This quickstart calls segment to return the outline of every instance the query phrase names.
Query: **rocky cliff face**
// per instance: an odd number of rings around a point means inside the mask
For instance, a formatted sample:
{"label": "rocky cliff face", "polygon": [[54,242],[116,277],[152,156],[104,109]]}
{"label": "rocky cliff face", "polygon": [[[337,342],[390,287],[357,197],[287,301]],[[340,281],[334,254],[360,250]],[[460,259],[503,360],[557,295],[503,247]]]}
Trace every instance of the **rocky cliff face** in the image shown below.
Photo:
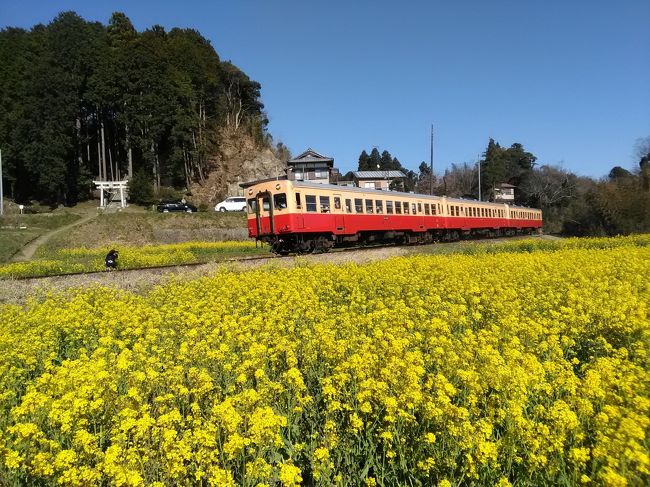
{"label": "rocky cliff face", "polygon": [[228,196],[242,195],[242,190],[239,186],[239,183],[260,179],[285,175],[286,164],[277,157],[270,148],[257,148],[251,138],[239,135],[238,136],[224,137],[220,146],[219,152],[214,159],[213,169],[208,176],[203,184],[195,183],[191,188],[193,204],[204,204],[209,207],[214,205]]}

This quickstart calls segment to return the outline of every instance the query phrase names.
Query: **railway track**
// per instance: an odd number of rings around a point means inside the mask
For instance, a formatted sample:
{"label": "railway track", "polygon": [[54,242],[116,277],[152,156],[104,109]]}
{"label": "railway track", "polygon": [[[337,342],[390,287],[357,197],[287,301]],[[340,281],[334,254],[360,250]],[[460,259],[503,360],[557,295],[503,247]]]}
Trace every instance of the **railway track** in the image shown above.
{"label": "railway track", "polygon": [[49,274],[41,276],[22,276],[2,279],[6,281],[29,280],[35,280],[59,277],[113,273],[124,273],[147,270],[160,270],[180,268],[187,268],[196,267],[212,263],[241,262],[246,261],[269,260],[280,258],[284,256],[266,255],[264,256],[242,257],[219,260],[195,262],[178,264],[172,264],[156,266],[134,267],[118,269],[110,271],[104,270],[99,270],[72,272],[68,272],[53,274]]}
{"label": "railway track", "polygon": [[[322,254],[318,252],[312,253],[285,255],[260,255],[244,257],[236,257],[219,260],[206,261],[156,266],[136,267],[119,269],[111,271],[104,270],[73,272],[43,275],[44,276],[33,276],[15,277],[4,279],[0,279],[0,282],[5,281],[14,281],[37,280],[50,278],[74,276],[113,273],[130,273],[128,272],[159,270],[197,267],[203,265],[214,263],[216,264],[232,262],[240,262],[259,261],[281,259],[290,259],[301,256],[316,255]],[[396,244],[378,244],[374,245],[367,245],[360,247],[347,247],[330,249],[325,253],[332,254],[359,251],[391,247],[413,247],[413,244],[406,244],[402,245]]]}
{"label": "railway track", "polygon": [[[94,275],[110,273],[125,273],[139,271],[159,270],[197,267],[203,265],[214,263],[243,262],[282,259],[289,259],[306,255],[318,255],[316,254],[295,254],[293,255],[269,255],[245,257],[237,257],[220,260],[216,260],[156,266],[137,267],[125,268],[110,271],[102,270],[58,273],[56,274],[49,274],[41,276],[21,276],[3,279],[0,279],[0,282],[5,281],[14,281],[37,280],[50,278],[74,276],[85,275]],[[364,247],[331,249],[328,253],[336,253],[384,247],[387,245],[368,246]]]}

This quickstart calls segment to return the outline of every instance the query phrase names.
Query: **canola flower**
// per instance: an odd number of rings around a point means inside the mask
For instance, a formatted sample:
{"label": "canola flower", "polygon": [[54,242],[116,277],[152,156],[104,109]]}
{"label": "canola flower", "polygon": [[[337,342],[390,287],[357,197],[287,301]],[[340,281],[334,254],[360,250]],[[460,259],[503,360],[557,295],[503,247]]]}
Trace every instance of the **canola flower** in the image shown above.
{"label": "canola flower", "polygon": [[[244,254],[268,250],[256,245],[254,241],[226,241],[222,242],[192,242],[162,245],[147,245],[138,247],[126,246],[119,246],[119,269],[155,267],[159,266],[206,262],[217,259],[225,254],[232,253]],[[42,276],[94,271],[100,271],[104,269],[104,258],[111,246],[99,249],[77,248],[61,249],[44,259],[0,265],[0,278],[38,277]]]}
{"label": "canola flower", "polygon": [[532,252],[397,258],[371,264],[299,266],[290,270],[269,268],[237,273],[222,271],[214,276],[189,281],[173,280],[143,296],[97,287],[0,309],[0,484],[7,485],[284,485],[647,485],[650,478],[648,442],[650,427],[650,372],[648,368],[650,289],[650,247],[620,241],[609,246]]}

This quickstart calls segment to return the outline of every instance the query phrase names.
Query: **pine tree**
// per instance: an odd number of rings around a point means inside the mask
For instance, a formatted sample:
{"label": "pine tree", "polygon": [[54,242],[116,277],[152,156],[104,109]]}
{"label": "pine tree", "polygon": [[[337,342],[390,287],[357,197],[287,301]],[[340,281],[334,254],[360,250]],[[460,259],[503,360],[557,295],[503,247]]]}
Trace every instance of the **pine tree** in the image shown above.
{"label": "pine tree", "polygon": [[358,164],[358,170],[361,171],[365,171],[369,170],[370,166],[370,157],[365,150],[363,150],[359,157]]}

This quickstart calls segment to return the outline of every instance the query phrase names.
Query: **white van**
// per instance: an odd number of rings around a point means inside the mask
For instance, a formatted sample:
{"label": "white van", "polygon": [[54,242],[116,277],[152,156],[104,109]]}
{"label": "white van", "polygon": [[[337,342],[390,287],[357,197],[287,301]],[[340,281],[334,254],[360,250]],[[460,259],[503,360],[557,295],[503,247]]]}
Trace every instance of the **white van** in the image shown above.
{"label": "white van", "polygon": [[246,211],[246,201],[245,197],[228,197],[223,201],[219,203],[214,207],[215,211],[219,211],[223,212],[228,211]]}

